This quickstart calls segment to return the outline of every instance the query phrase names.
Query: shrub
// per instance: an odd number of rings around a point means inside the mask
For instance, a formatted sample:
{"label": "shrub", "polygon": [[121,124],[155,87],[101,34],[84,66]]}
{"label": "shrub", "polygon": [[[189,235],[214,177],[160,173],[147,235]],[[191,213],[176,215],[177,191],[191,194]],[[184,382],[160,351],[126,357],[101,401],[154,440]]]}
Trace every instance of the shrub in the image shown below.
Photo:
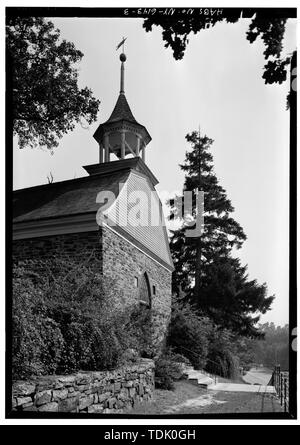
{"label": "shrub", "polygon": [[14,267],[13,274],[13,315],[12,319],[13,337],[13,378],[25,378],[31,375],[37,375],[57,373],[68,373],[80,370],[99,370],[112,369],[122,362],[122,351],[131,346],[133,334],[128,332],[129,314],[115,309],[115,301],[120,299],[113,282],[104,279],[97,271],[96,259],[91,257],[86,262],[78,264],[72,261],[56,258],[45,261],[31,261]]}
{"label": "shrub", "polygon": [[236,346],[235,341],[235,337],[231,331],[216,326],[212,329],[209,346],[209,351],[207,359],[207,363],[205,369],[209,372],[228,378],[236,378],[239,374],[239,361],[235,353]]}
{"label": "shrub", "polygon": [[137,350],[140,357],[153,358],[152,343],[152,322],[153,310],[143,305],[138,306],[133,308],[130,314],[129,323],[128,321],[127,331],[131,339],[131,347]]}
{"label": "shrub", "polygon": [[182,375],[182,367],[178,362],[179,356],[173,354],[169,351],[164,354],[158,358],[155,362],[155,386],[160,389],[173,390],[174,388],[174,381],[179,379]]}
{"label": "shrub", "polygon": [[46,370],[50,373],[54,372],[56,368],[57,362],[61,359],[64,345],[64,340],[58,325],[55,321],[47,316],[45,300],[44,296],[34,285],[34,281],[38,279],[38,275],[33,273],[27,273],[25,268],[15,268],[14,270],[13,308],[12,321],[12,365],[14,377],[23,378],[31,374],[43,374]]}
{"label": "shrub", "polygon": [[198,315],[191,305],[182,301],[178,298],[174,296],[172,303],[172,311],[171,320],[168,337],[168,345],[172,347],[173,350],[185,356],[196,369],[200,369],[204,367],[206,363],[206,358],[208,353],[209,339],[212,326],[210,320],[206,317]]}

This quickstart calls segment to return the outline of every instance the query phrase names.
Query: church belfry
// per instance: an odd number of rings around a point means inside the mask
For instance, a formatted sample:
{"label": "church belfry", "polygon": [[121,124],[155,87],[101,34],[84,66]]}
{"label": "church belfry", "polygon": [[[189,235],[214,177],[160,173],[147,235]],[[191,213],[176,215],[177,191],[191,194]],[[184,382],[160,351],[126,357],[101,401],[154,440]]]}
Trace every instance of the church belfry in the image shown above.
{"label": "church belfry", "polygon": [[136,157],[141,157],[145,163],[145,148],[152,139],[145,127],[137,122],[132,113],[126,98],[124,84],[126,55],[123,53],[120,54],[121,67],[120,80],[120,93],[112,113],[108,120],[98,126],[94,136],[99,145],[99,163],[106,163],[110,162],[110,157],[111,153],[115,154],[117,158],[123,160],[129,155]]}

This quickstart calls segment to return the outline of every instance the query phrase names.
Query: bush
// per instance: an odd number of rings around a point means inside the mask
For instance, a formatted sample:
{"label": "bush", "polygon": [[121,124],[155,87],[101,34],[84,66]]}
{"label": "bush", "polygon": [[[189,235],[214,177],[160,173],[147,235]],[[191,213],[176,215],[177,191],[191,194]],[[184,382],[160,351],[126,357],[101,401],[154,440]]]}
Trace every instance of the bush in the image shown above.
{"label": "bush", "polygon": [[179,379],[182,375],[182,368],[179,362],[179,358],[178,354],[173,354],[169,351],[163,355],[158,358],[155,362],[155,386],[160,389],[173,390],[174,388],[174,381]]}
{"label": "bush", "polygon": [[215,326],[212,330],[210,339],[209,348],[209,352],[207,358],[207,363],[205,369],[209,372],[227,378],[236,378],[239,374],[239,360],[235,354],[236,348],[236,341],[235,337],[231,331]]}
{"label": "bush", "polygon": [[25,263],[21,266],[15,266],[13,272],[13,315],[12,319],[13,337],[13,378],[25,378],[31,375],[38,375],[58,373],[70,373],[79,370],[101,370],[112,369],[122,362],[122,352],[133,345],[133,333],[128,332],[129,314],[121,310],[116,310],[116,301],[122,300],[111,281],[103,280],[102,276],[95,271],[95,258],[89,258],[85,263],[77,264],[71,261],[56,258],[49,261],[32,261]]}
{"label": "bush", "polygon": [[172,311],[171,320],[168,337],[168,345],[175,351],[185,356],[196,369],[200,369],[204,367],[206,363],[206,359],[208,352],[210,333],[212,329],[212,325],[209,319],[206,317],[198,315],[192,306],[183,302],[178,298],[174,296],[172,304]]}
{"label": "bush", "polygon": [[204,369],[211,373],[230,378],[234,378],[238,375],[239,363],[237,350],[237,346],[241,340],[229,330],[223,328],[214,324],[210,318],[201,314],[192,306],[187,302],[175,296],[172,303],[172,314],[168,337],[168,344],[173,350],[185,356],[190,362],[195,369]]}

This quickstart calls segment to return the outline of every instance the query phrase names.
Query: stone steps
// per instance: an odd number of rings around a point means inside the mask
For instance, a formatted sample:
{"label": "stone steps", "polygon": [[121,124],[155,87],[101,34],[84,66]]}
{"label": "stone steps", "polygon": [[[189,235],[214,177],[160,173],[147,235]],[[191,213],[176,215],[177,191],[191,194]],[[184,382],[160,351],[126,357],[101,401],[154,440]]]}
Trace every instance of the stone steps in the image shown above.
{"label": "stone steps", "polygon": [[191,383],[201,387],[202,388],[208,389],[209,386],[214,384],[216,383],[214,379],[209,376],[208,374],[203,371],[195,370],[195,369],[191,367],[187,367],[186,369],[185,367],[184,373],[183,373],[186,379]]}

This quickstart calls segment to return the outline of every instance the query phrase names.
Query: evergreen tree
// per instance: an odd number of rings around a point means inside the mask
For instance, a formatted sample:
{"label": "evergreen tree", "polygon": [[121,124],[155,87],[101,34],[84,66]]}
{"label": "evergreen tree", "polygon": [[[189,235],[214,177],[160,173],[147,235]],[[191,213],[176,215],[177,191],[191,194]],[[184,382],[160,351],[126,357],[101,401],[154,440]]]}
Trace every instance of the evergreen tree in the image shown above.
{"label": "evergreen tree", "polygon": [[[196,209],[194,205],[191,216],[193,223],[184,220],[180,228],[173,231],[170,245],[174,261],[175,269],[173,276],[173,291],[178,294],[184,291],[187,299],[212,318],[219,326],[223,326],[241,335],[260,336],[259,330],[254,327],[259,319],[257,312],[265,313],[269,309],[274,297],[267,297],[267,289],[265,284],[259,285],[255,280],[249,281],[246,273],[247,267],[241,265],[240,260],[232,255],[234,249],[239,249],[247,238],[242,228],[231,216],[234,209],[223,188],[219,183],[213,168],[213,157],[209,150],[214,141],[205,136],[201,137],[197,132],[193,132],[185,137],[191,145],[193,150],[186,152],[185,163],[179,167],[186,173],[184,184],[184,191],[200,190],[204,191],[204,226],[200,238],[190,238],[186,236],[186,230],[195,227]],[[182,197],[176,197],[171,207],[175,217],[180,217],[177,204]]]}

